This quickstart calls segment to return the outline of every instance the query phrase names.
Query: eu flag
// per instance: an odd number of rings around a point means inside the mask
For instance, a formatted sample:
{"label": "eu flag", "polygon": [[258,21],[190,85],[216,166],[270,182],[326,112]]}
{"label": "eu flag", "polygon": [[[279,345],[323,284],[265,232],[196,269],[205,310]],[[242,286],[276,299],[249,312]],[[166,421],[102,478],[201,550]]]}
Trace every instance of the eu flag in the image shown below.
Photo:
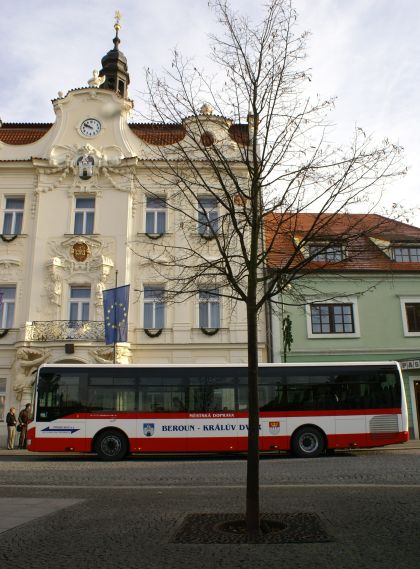
{"label": "eu flag", "polygon": [[105,328],[105,342],[107,345],[127,341],[128,325],[129,288],[130,285],[123,286],[103,291],[104,318]]}

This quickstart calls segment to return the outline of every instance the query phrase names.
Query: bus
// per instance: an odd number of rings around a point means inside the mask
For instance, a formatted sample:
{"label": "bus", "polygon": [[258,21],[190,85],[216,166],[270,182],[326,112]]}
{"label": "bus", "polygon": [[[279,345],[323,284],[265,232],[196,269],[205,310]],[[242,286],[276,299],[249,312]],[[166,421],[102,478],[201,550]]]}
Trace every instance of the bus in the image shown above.
{"label": "bus", "polygon": [[[248,418],[247,409],[247,365],[136,365],[44,364],[37,371],[34,396],[34,418],[28,428],[27,448],[31,451],[96,453],[103,460],[120,460],[130,453],[230,453],[247,451]],[[407,408],[401,371],[397,362],[365,363],[261,364],[259,368],[260,451],[290,451],[297,457],[315,458],[327,450],[380,446],[408,441]]]}

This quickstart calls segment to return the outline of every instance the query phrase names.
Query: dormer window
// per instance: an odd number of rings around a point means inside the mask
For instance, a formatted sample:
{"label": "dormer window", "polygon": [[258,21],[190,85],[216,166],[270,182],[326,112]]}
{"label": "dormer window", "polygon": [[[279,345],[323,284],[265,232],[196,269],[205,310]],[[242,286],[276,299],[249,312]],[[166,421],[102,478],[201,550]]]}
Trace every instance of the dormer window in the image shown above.
{"label": "dormer window", "polygon": [[420,263],[420,246],[409,246],[405,247],[393,247],[393,257],[394,261],[404,263]]}
{"label": "dormer window", "polygon": [[312,260],[318,262],[338,262],[344,260],[345,256],[344,251],[342,244],[336,244],[324,243],[316,242],[318,243],[313,243],[308,246],[308,253]]}

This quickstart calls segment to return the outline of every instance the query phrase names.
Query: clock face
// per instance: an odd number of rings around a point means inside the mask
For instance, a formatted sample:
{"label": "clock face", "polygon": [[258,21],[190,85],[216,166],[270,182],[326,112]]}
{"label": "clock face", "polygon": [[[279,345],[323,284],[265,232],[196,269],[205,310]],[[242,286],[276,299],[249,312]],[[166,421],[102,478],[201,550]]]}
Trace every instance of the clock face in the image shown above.
{"label": "clock face", "polygon": [[93,137],[97,135],[98,135],[101,130],[101,123],[96,119],[92,118],[88,118],[83,121],[80,126],[80,133],[87,137]]}

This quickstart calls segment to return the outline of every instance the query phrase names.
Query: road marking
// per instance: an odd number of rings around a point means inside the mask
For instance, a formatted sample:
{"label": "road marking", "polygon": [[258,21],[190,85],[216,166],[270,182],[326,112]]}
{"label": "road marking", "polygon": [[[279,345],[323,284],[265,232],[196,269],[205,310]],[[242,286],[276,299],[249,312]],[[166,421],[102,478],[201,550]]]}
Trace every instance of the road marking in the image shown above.
{"label": "road marking", "polygon": [[[113,490],[158,490],[163,489],[167,490],[212,489],[246,489],[246,484],[236,485],[190,485],[175,484],[169,485],[149,485],[145,484],[133,485],[78,485],[26,484],[1,484],[0,490],[4,488],[15,489],[23,488],[28,489],[84,489]],[[315,488],[323,489],[324,488],[366,488],[371,489],[376,488],[380,489],[393,488],[416,489],[420,489],[420,483],[414,484],[376,484],[372,483],[348,484],[339,483],[335,484],[293,484],[286,483],[282,484],[260,484],[260,488],[266,489]]]}

